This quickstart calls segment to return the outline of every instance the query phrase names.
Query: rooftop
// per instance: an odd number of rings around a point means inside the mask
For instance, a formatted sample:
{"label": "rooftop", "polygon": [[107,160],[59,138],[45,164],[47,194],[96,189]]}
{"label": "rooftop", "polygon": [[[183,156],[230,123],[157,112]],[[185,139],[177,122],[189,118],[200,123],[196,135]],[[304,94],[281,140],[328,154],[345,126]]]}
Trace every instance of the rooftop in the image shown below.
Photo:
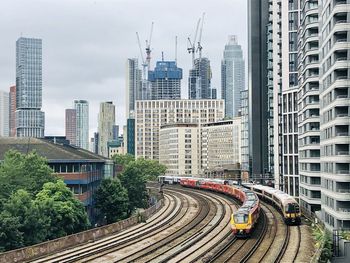
{"label": "rooftop", "polygon": [[22,138],[4,137],[0,137],[0,160],[3,160],[5,153],[9,150],[13,149],[25,154],[34,150],[41,156],[45,157],[49,161],[81,161],[104,162],[109,159],[80,148],[68,145],[58,144],[44,139],[30,138]]}

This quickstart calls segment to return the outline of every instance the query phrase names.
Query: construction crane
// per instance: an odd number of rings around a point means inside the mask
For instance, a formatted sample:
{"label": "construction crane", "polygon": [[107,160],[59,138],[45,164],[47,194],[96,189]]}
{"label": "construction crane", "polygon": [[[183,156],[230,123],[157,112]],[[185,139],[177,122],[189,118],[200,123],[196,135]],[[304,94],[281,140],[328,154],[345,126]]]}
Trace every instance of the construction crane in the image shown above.
{"label": "construction crane", "polygon": [[188,37],[189,47],[187,49],[190,54],[192,53],[192,65],[194,68],[195,54],[196,50],[195,46],[197,38],[199,26],[201,19],[199,19],[197,23],[196,28],[195,35],[193,41],[191,41],[190,37]]}
{"label": "construction crane", "polygon": [[202,14],[201,24],[199,36],[198,43],[197,51],[199,52],[199,60],[201,60],[202,54],[202,48],[203,48],[201,44],[201,40],[202,36],[203,26],[205,13]]}
{"label": "construction crane", "polygon": [[154,22],[152,22],[151,27],[149,38],[150,39],[146,40],[146,61],[148,66],[148,70],[150,69],[151,55],[151,43],[153,31]]}
{"label": "construction crane", "polygon": [[145,60],[144,61],[144,57],[143,54],[140,40],[138,32],[136,32],[139,48],[142,61],[143,75],[143,79],[146,79],[147,64]]}

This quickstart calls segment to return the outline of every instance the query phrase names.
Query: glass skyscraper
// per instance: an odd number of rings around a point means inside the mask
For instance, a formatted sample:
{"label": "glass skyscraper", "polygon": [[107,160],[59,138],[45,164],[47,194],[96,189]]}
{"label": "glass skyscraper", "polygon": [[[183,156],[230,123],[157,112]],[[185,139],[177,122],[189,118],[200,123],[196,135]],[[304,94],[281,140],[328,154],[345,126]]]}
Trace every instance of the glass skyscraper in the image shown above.
{"label": "glass skyscraper", "polygon": [[45,116],[43,111],[41,111],[42,103],[42,39],[26,38],[20,37],[16,43],[16,85],[17,89],[16,96],[16,111],[15,115],[16,125],[16,133],[17,137],[44,137]]}
{"label": "glass skyscraper", "polygon": [[76,146],[77,146],[84,149],[89,150],[89,106],[88,101],[84,100],[75,100],[74,103],[74,107],[76,111]]}

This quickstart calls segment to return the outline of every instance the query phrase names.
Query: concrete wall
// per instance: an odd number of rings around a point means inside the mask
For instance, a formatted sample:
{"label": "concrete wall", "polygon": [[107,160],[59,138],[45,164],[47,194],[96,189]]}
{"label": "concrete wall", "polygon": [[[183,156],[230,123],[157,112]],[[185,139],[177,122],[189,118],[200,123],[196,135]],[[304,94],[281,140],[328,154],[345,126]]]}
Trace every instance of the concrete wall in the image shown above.
{"label": "concrete wall", "polygon": [[[31,246],[6,252],[0,254],[0,263],[16,262],[20,262],[29,260],[33,260],[35,258],[44,256],[72,247],[79,245],[86,242],[90,242],[116,233],[121,231],[138,223],[138,216],[134,216],[127,219],[108,225],[81,232],[64,237],[49,241],[41,243]],[[161,208],[163,204],[163,200],[159,200],[155,205],[145,210],[142,214],[144,219],[147,219]]]}

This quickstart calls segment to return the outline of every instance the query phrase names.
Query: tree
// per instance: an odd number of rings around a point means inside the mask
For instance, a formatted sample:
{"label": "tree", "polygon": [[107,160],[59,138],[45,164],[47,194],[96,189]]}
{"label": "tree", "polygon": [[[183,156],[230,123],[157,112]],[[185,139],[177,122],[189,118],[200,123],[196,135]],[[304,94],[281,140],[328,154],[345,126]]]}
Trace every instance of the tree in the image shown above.
{"label": "tree", "polygon": [[6,211],[2,211],[0,214],[0,252],[12,249],[19,248],[23,246],[23,233],[19,231],[20,225],[19,219],[16,217],[14,217]]}
{"label": "tree", "polygon": [[120,166],[124,169],[128,164],[135,161],[135,157],[133,155],[129,154],[121,155],[123,154],[117,154],[112,157],[113,159],[115,164]]}
{"label": "tree", "polygon": [[0,164],[0,210],[4,203],[11,195],[13,193],[20,189],[23,189],[33,196],[41,190],[44,183],[49,182],[55,182],[59,179],[51,173],[54,171],[47,165],[47,160],[44,158],[39,156],[36,152],[32,152],[25,155],[13,150],[9,150],[5,155],[4,161]]}
{"label": "tree", "polygon": [[126,218],[129,205],[129,201],[128,194],[127,190],[122,186],[120,180],[117,178],[113,179],[104,179],[101,183],[95,194],[96,207],[99,208],[102,213],[106,218],[108,224]]}
{"label": "tree", "polygon": [[86,212],[82,203],[74,197],[72,192],[66,186],[62,180],[59,180],[54,183],[50,182],[44,184],[43,188],[36,196],[35,202],[50,219],[50,224],[48,238],[52,239],[82,231],[87,229],[90,225]]}
{"label": "tree", "polygon": [[140,158],[136,160],[135,165],[139,167],[142,171],[143,176],[147,179],[145,180],[151,180],[149,181],[157,180],[158,176],[159,176],[165,173],[166,169],[167,169],[165,165],[159,163],[158,161]]}

